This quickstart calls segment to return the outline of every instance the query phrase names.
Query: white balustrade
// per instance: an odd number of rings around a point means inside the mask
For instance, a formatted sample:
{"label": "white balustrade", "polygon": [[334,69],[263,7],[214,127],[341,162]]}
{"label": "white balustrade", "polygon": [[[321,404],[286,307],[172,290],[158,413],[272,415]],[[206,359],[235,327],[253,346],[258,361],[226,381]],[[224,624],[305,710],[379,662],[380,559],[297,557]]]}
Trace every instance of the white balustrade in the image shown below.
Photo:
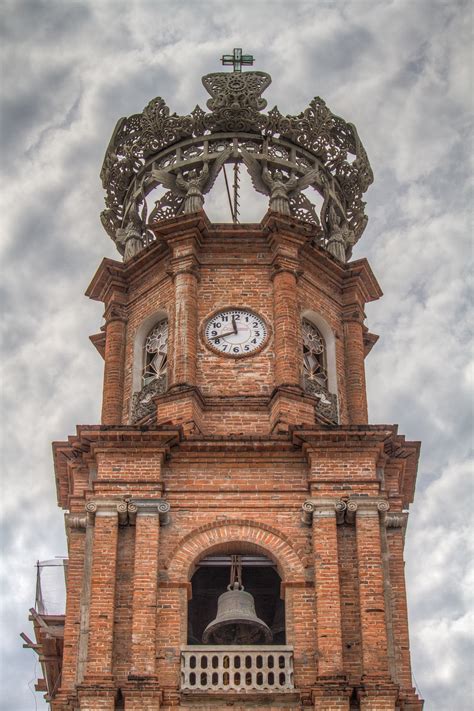
{"label": "white balustrade", "polygon": [[285,692],[294,690],[293,669],[293,647],[286,645],[282,646],[260,645],[211,646],[191,645],[181,649],[181,691],[246,691]]}

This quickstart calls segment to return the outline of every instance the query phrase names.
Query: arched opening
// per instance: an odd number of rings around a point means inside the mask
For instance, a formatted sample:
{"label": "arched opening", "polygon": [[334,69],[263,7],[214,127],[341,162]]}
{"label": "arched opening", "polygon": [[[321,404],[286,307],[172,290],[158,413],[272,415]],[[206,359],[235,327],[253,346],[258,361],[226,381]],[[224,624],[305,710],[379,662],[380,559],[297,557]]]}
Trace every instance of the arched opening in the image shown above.
{"label": "arched opening", "polygon": [[[229,553],[207,555],[197,563],[191,579],[192,597],[188,604],[188,645],[203,645],[203,636],[209,625],[221,614],[221,620],[225,618],[225,624],[220,626],[218,635],[211,638],[214,643],[229,644],[265,644],[280,645],[286,643],[284,600],[280,596],[281,579],[274,561],[264,555],[235,550]],[[253,599],[256,617],[266,625],[271,632],[271,641],[258,634],[257,624],[240,626],[232,623],[231,619],[225,617],[226,611],[218,603],[220,596],[226,592],[231,578],[231,566],[236,557],[241,561],[241,581],[246,593],[250,593]],[[242,599],[242,608],[236,612],[236,619],[241,612],[245,615],[254,614],[248,606],[248,599]]]}

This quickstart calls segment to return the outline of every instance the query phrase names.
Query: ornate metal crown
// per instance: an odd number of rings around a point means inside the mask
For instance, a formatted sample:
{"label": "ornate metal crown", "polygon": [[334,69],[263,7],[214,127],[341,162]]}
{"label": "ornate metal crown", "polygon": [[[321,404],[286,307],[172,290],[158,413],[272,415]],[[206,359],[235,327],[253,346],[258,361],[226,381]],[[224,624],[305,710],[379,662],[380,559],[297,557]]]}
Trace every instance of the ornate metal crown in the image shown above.
{"label": "ornate metal crown", "polygon": [[[303,112],[295,116],[283,116],[276,106],[267,113],[262,113],[267,104],[261,95],[271,82],[270,75],[258,70],[242,73],[212,73],[203,77],[202,82],[211,97],[207,102],[208,113],[198,106],[187,116],[172,114],[161,96],[153,99],[142,112],[118,121],[106,152],[101,172],[102,183],[106,193],[106,208],[101,214],[102,224],[126,260],[155,240],[151,227],[159,221],[184,213],[195,212],[203,207],[205,194],[211,189],[220,171],[226,163],[245,164],[256,190],[268,196],[270,210],[282,213],[311,224],[314,231],[314,240],[343,262],[351,255],[352,247],[362,234],[367,222],[362,196],[373,180],[373,174],[365,151],[354,126],[331,112],[321,98],[315,97]],[[149,211],[147,196],[160,184],[168,190]],[[319,207],[302,192],[310,186]]]}

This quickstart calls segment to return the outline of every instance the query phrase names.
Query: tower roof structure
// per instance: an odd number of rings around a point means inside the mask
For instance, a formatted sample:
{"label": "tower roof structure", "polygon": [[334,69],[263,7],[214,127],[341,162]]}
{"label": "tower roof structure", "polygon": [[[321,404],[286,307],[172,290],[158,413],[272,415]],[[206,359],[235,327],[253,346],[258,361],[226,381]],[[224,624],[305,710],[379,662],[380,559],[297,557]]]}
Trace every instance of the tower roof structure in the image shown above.
{"label": "tower roof structure", "polygon": [[[211,190],[219,173],[226,163],[245,164],[255,189],[269,197],[269,210],[285,214],[312,225],[315,243],[326,248],[342,262],[350,257],[353,246],[361,236],[367,223],[363,195],[374,179],[367,155],[354,125],[333,114],[320,97],[315,97],[306,109],[295,115],[283,115],[276,105],[266,114],[267,101],[261,96],[272,81],[268,73],[253,70],[248,72],[213,73],[202,76],[202,83],[210,95],[205,112],[198,104],[188,115],[173,114],[162,97],[151,99],[142,112],[118,121],[106,152],[101,172],[102,183],[106,193],[106,208],[101,214],[102,224],[126,260],[155,240],[153,228],[161,220],[202,209],[205,194]],[[150,208],[149,195],[160,185],[167,191]],[[304,192],[308,187],[312,191],[309,198]]]}

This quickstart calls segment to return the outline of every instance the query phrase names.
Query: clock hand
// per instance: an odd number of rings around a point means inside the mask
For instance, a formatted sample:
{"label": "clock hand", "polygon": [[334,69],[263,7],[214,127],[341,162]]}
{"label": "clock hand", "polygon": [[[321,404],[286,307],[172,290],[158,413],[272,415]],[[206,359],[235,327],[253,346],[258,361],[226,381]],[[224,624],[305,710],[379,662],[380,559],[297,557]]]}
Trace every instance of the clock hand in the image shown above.
{"label": "clock hand", "polygon": [[234,334],[238,331],[233,331],[235,330],[228,332],[219,334],[216,336],[210,338],[210,340],[213,340],[230,335],[236,335]]}
{"label": "clock hand", "polygon": [[238,331],[238,329],[236,323],[235,317],[233,315],[232,317],[232,324],[234,331],[233,331],[236,335]]}

